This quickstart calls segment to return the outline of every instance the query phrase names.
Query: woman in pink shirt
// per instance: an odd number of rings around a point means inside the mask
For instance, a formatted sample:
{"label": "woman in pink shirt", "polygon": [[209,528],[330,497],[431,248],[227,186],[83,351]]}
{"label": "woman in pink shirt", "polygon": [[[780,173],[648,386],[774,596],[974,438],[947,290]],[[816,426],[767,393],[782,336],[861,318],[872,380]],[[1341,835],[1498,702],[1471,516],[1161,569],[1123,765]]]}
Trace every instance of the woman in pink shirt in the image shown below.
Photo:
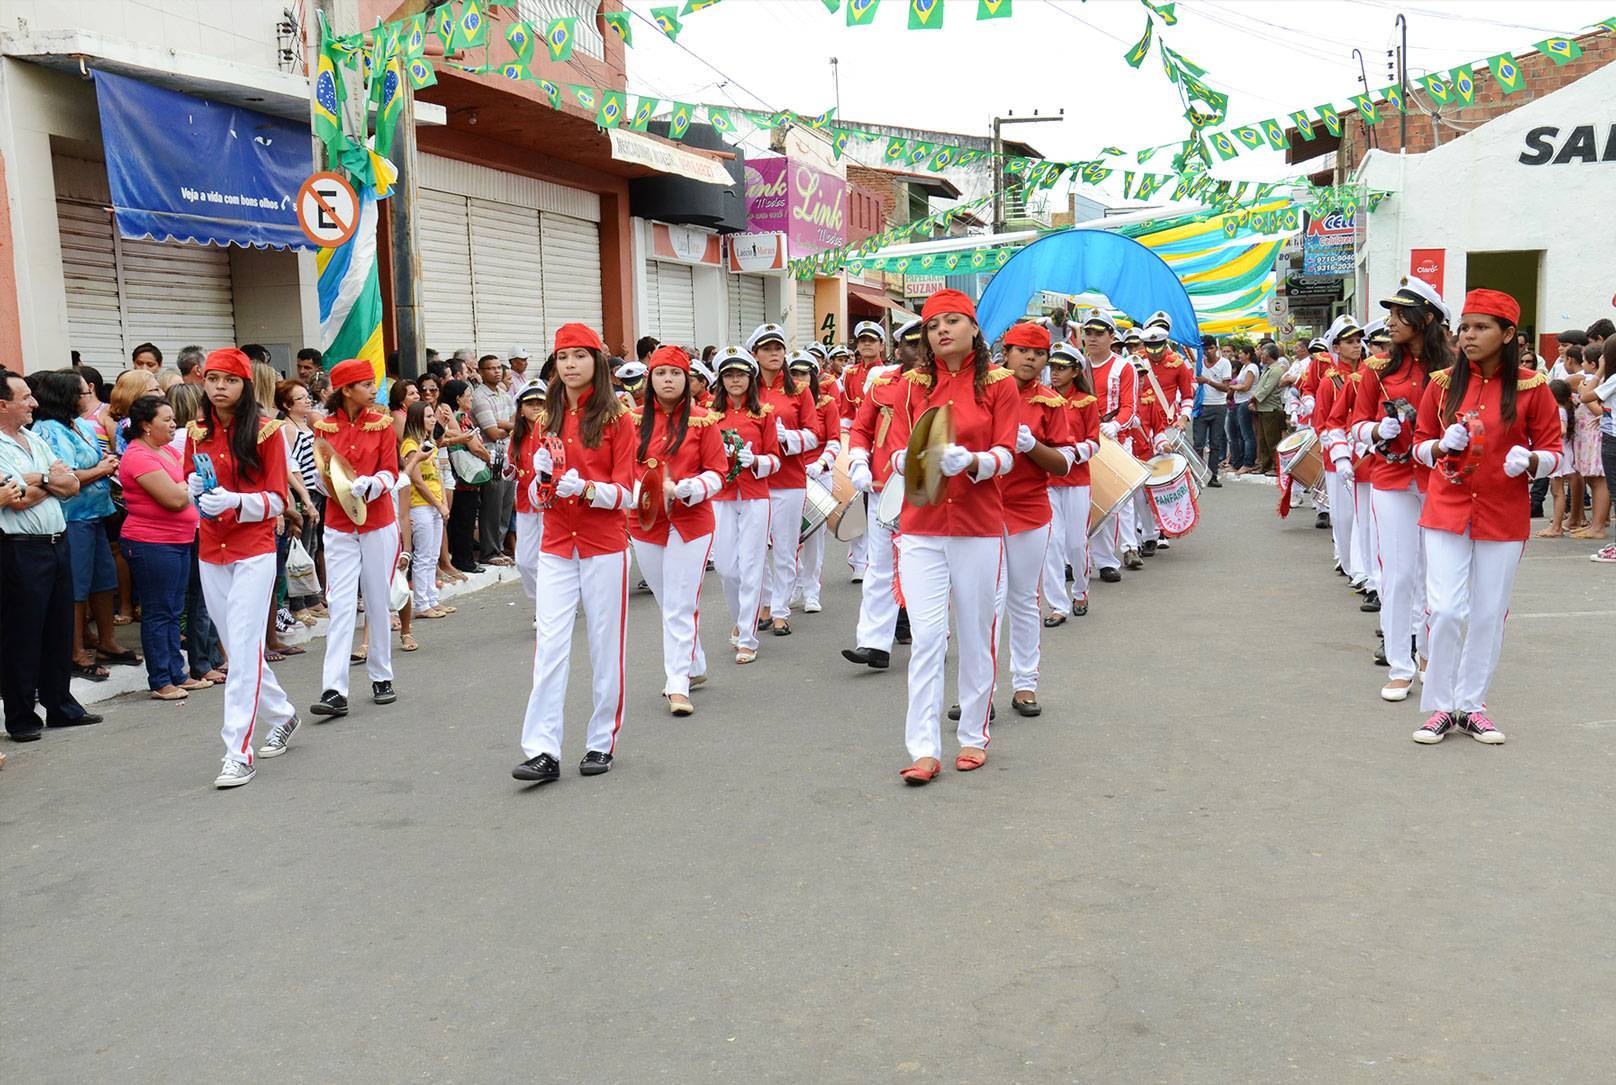
{"label": "woman in pink shirt", "polygon": [[128,444],[118,469],[128,513],[120,536],[124,553],[133,573],[141,607],[141,635],[152,699],[181,700],[192,690],[211,687],[212,681],[189,677],[180,645],[180,617],[184,610],[200,514],[189,498],[180,459],[170,446],[176,427],[172,407],[157,395],[136,398],[128,409]]}

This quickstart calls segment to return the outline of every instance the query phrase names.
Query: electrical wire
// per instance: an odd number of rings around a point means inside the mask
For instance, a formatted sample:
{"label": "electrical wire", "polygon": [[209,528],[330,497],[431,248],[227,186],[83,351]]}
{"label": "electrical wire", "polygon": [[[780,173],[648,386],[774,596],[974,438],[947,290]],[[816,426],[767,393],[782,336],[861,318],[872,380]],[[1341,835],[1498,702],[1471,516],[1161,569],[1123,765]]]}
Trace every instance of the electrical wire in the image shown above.
{"label": "electrical wire", "polygon": [[[722,77],[725,85],[733,86],[754,99],[770,112],[775,112],[776,108],[761,95],[756,93],[736,79],[714,65],[707,59],[676,40],[666,39],[677,48],[693,58],[714,73]],[[661,30],[654,21],[625,4],[625,8],[630,14],[660,35]]]}

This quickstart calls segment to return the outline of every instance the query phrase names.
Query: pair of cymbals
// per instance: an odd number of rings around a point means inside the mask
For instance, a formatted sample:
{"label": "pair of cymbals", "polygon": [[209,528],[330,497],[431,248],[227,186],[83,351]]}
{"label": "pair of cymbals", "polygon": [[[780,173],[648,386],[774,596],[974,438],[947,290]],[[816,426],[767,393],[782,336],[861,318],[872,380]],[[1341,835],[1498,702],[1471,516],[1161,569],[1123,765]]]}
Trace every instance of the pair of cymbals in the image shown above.
{"label": "pair of cymbals", "polygon": [[904,493],[906,503],[922,507],[935,504],[945,488],[946,480],[941,465],[943,450],[954,441],[954,428],[949,404],[942,404],[925,410],[913,424],[906,450],[904,473]]}
{"label": "pair of cymbals", "polygon": [[315,462],[330,498],[336,501],[357,528],[366,522],[367,503],[353,491],[353,483],[357,475],[349,462],[325,439],[317,438],[313,443]]}

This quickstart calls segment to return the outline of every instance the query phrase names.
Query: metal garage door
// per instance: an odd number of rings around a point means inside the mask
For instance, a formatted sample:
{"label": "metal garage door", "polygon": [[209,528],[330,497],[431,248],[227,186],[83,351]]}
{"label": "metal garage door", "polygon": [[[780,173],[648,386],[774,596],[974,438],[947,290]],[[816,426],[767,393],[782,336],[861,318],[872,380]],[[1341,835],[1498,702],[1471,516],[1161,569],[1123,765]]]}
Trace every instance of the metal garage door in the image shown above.
{"label": "metal garage door", "polygon": [[[544,313],[547,332],[552,339],[557,328],[565,322],[582,322],[603,335],[602,278],[600,259],[599,227],[597,223],[546,210],[540,214],[544,271]],[[547,349],[535,353],[549,353]]]}
{"label": "metal garage door", "polygon": [[477,354],[494,353],[505,359],[514,347],[527,347],[533,355],[544,356],[546,339],[543,264],[539,213],[527,208],[474,198],[469,200],[469,227]]}
{"label": "metal garage door", "polygon": [[797,300],[795,321],[796,341],[793,345],[794,349],[802,349],[815,340],[817,324],[814,305],[815,285],[812,279],[798,281],[796,287],[796,296]]}
{"label": "metal garage door", "polygon": [[[691,347],[695,340],[693,275],[691,266],[649,259],[646,271],[648,287],[647,313],[653,327],[650,333],[663,343]],[[655,286],[650,286],[654,278]],[[650,307],[654,300],[655,308]]]}
{"label": "metal garage door", "polygon": [[743,344],[747,336],[760,325],[767,321],[763,277],[751,274],[728,274],[728,289],[731,343]]}
{"label": "metal garage door", "polygon": [[420,209],[418,222],[422,264],[420,291],[426,344],[446,357],[463,348],[476,350],[476,340],[472,288],[468,201],[462,195],[419,189]]}

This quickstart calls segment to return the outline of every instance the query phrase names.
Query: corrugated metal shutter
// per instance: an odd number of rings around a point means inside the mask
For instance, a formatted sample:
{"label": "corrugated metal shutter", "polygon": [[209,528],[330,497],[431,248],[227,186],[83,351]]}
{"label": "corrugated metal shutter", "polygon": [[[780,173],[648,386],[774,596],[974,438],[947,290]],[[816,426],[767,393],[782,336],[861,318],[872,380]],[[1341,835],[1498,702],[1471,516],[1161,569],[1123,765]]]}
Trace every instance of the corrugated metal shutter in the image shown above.
{"label": "corrugated metal shutter", "polygon": [[803,349],[816,338],[817,324],[814,305],[815,285],[812,279],[797,281],[796,292],[797,303],[795,321],[796,341],[793,345],[795,349]]}
{"label": "corrugated metal shutter", "polygon": [[550,336],[564,323],[581,322],[604,335],[599,230],[597,223],[552,212],[542,212],[540,218],[545,278],[543,296],[545,327]]}
{"label": "corrugated metal shutter", "polygon": [[747,336],[760,325],[767,322],[764,281],[762,277],[750,274],[728,274],[728,286],[731,342],[744,343]]}
{"label": "corrugated metal shutter", "polygon": [[229,250],[212,246],[120,239],[121,293],[126,341],[131,347],[145,341],[155,342],[168,355],[186,345],[196,344],[208,351],[236,343]]}
{"label": "corrugated metal shutter", "polygon": [[112,221],[103,207],[58,200],[57,207],[65,285],[70,348],[79,351],[83,361],[109,376],[128,365],[128,356],[124,347]]}
{"label": "corrugated metal shutter", "polygon": [[477,345],[472,294],[471,250],[467,199],[463,196],[421,188],[419,192],[420,212],[418,220],[422,265],[421,299],[426,344],[446,357],[461,349],[475,349]]}
{"label": "corrugated metal shutter", "polygon": [[654,326],[650,333],[663,343],[688,347],[692,346],[695,338],[693,273],[691,266],[649,259],[647,263],[647,281],[654,277],[658,280],[655,292],[656,310],[647,309]]}
{"label": "corrugated metal shutter", "polygon": [[522,346],[542,357],[546,340],[543,299],[540,215],[531,209],[473,198],[468,202],[474,313],[478,354],[495,353],[506,359],[513,347]]}

